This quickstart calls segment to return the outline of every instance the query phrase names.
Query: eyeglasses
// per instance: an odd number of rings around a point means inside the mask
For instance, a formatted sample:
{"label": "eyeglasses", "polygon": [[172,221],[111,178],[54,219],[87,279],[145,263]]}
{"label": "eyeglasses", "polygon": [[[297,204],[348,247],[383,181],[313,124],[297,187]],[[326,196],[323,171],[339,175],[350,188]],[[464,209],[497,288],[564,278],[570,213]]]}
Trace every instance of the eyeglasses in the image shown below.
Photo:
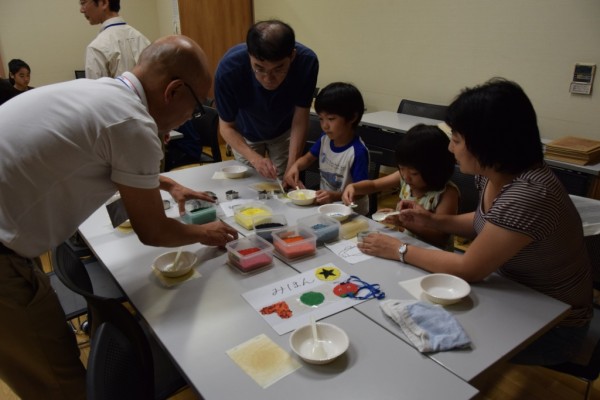
{"label": "eyeglasses", "polygon": [[203,105],[198,98],[194,92],[190,85],[189,85],[185,82],[183,82],[184,86],[188,88],[191,94],[196,102],[196,106],[192,115],[193,120],[194,119],[198,119],[202,117],[206,114],[206,112]]}

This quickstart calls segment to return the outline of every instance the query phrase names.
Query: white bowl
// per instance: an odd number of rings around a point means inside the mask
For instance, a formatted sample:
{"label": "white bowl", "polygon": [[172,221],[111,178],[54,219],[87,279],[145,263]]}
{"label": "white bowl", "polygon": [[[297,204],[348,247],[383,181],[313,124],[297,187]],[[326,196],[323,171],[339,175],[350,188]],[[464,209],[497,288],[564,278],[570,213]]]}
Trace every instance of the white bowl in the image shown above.
{"label": "white bowl", "polygon": [[233,179],[235,179],[242,178],[248,170],[248,167],[244,166],[226,166],[228,167],[223,167],[221,170],[224,174],[226,178]]}
{"label": "white bowl", "polygon": [[172,251],[161,255],[156,258],[153,263],[153,267],[159,271],[164,276],[173,278],[185,275],[192,269],[197,260],[196,254],[184,250],[181,254],[178,262],[177,269],[172,268],[178,251]]}
{"label": "white bowl", "polygon": [[454,304],[470,294],[470,286],[467,282],[460,278],[449,274],[436,273],[425,276],[421,279],[420,284],[422,289],[429,300],[435,303],[445,305]]}
{"label": "white bowl", "polygon": [[313,344],[314,343],[312,334],[311,325],[302,326],[295,330],[290,336],[290,345],[293,351],[306,362],[313,364],[323,364],[331,362],[345,352],[349,346],[349,339],[345,331],[335,325],[327,323],[317,323],[317,333],[319,340],[322,344],[324,349],[327,354],[325,358],[315,358],[312,352]]}
{"label": "white bowl", "polygon": [[316,197],[316,191],[308,189],[297,189],[299,190],[294,190],[287,193],[287,196],[291,199],[294,204],[299,205],[309,205],[313,203]]}
{"label": "white bowl", "polygon": [[344,221],[350,216],[352,212],[351,208],[342,204],[326,204],[319,207],[318,210],[319,213],[324,214],[339,221]]}

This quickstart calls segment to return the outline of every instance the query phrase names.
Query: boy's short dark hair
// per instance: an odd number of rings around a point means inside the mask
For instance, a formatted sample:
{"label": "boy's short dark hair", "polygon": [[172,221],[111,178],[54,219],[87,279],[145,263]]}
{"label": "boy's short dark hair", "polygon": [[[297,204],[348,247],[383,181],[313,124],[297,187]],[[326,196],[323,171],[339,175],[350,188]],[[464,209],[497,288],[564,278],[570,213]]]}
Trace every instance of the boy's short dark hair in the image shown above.
{"label": "boy's short dark hair", "polygon": [[262,61],[278,61],[291,56],[296,46],[294,30],[287,24],[278,20],[259,21],[249,29],[246,39],[247,48],[250,55]]}
{"label": "boy's short dark hair", "polygon": [[434,125],[417,124],[400,137],[396,145],[396,161],[399,166],[413,168],[419,172],[427,186],[427,190],[442,190],[450,179],[454,171],[455,165],[455,158],[448,148],[450,142],[448,137],[441,129]]}
{"label": "boy's short dark hair", "polygon": [[355,119],[353,123],[355,129],[358,125],[364,112],[364,100],[359,90],[353,85],[349,83],[339,82],[334,82],[321,89],[316,98],[314,106],[317,113],[325,112],[342,116],[347,120]]}
{"label": "boy's short dark hair", "polygon": [[519,173],[543,161],[543,151],[534,107],[522,88],[517,84],[502,78],[493,78],[482,85],[464,89],[448,108],[446,123],[456,132],[463,136],[467,148],[483,167],[490,167],[499,172],[514,173]]}

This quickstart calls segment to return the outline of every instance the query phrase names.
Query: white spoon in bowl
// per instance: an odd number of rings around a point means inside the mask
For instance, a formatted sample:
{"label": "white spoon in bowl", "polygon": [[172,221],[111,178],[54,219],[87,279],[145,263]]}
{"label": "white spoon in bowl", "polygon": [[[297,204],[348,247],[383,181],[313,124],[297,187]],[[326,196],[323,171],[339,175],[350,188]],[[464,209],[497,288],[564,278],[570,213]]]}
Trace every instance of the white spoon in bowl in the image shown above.
{"label": "white spoon in bowl", "polygon": [[317,328],[315,319],[313,315],[310,315],[310,320],[313,338],[312,356],[320,360],[327,358],[327,354],[323,346],[323,344],[318,338]]}

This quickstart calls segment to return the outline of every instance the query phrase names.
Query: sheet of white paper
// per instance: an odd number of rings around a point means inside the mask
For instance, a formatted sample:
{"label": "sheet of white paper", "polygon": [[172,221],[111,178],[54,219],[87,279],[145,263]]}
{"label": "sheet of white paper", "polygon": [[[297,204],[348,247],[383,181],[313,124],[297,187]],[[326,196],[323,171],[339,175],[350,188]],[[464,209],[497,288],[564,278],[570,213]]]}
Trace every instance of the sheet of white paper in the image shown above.
{"label": "sheet of white paper", "polygon": [[420,283],[423,277],[416,278],[410,279],[409,280],[397,282],[403,288],[413,297],[418,300],[430,302],[425,296],[421,288]]}
{"label": "sheet of white paper", "polygon": [[212,177],[212,179],[228,179],[222,171],[215,171]]}
{"label": "sheet of white paper", "polygon": [[354,264],[362,261],[367,260],[374,257],[365,254],[360,251],[357,246],[356,238],[350,240],[342,240],[329,244],[324,245],[331,250],[335,254],[349,263]]}
{"label": "sheet of white paper", "polygon": [[343,297],[337,293],[344,292],[349,275],[343,272],[333,264],[326,264],[298,275],[243,293],[242,297],[265,319],[278,334],[282,335],[309,323],[309,315],[314,315],[317,320],[336,313],[358,304],[366,300],[360,300],[349,297]]}

